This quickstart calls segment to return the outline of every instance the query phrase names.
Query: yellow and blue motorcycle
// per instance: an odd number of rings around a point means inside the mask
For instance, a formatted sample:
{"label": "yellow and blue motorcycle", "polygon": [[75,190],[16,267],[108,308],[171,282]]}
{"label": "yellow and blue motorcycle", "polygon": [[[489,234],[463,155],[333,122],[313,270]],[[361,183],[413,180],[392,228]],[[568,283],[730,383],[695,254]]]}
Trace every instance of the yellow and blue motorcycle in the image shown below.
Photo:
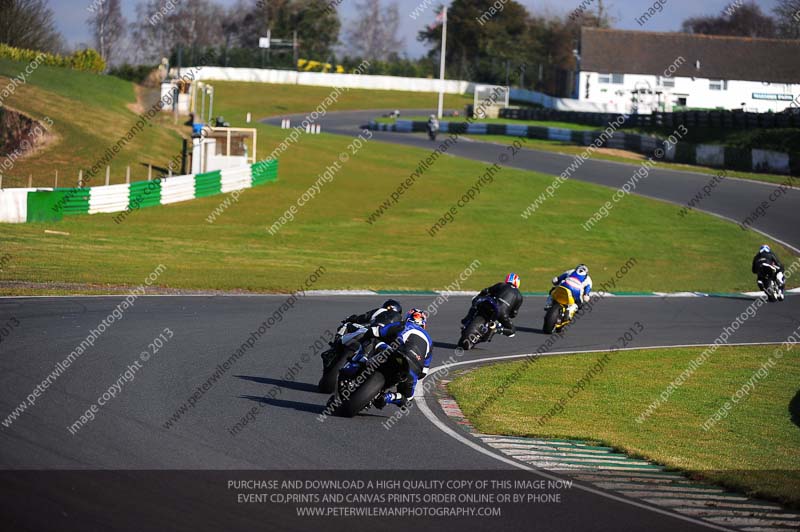
{"label": "yellow and blue motorcycle", "polygon": [[575,311],[569,309],[575,309],[575,301],[571,290],[564,286],[557,286],[549,293],[553,303],[547,310],[544,318],[543,327],[543,331],[547,334],[551,334],[554,332],[559,332],[571,322],[574,316]]}

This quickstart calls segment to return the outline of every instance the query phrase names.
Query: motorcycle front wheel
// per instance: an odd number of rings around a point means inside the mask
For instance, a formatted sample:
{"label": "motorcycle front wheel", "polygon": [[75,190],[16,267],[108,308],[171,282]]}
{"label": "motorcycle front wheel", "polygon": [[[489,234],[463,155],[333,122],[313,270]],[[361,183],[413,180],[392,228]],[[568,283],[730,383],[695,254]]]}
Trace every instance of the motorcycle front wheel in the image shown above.
{"label": "motorcycle front wheel", "polygon": [[323,374],[318,383],[318,391],[321,393],[332,393],[335,391],[338,379],[339,370],[346,364],[350,352],[346,352],[339,355],[325,368]]}
{"label": "motorcycle front wheel", "polygon": [[552,334],[555,328],[558,323],[561,310],[560,306],[554,303],[552,307],[549,309],[545,315],[543,325],[543,332],[547,334]]}

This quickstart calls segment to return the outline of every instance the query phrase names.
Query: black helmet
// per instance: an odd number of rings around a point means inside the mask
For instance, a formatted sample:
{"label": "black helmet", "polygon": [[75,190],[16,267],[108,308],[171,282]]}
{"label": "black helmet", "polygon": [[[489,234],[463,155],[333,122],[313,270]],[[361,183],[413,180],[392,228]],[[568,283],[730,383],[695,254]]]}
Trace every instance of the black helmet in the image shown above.
{"label": "black helmet", "polygon": [[401,304],[397,301],[393,299],[388,299],[383,303],[382,308],[389,310],[393,310],[401,314],[402,314],[402,308]]}

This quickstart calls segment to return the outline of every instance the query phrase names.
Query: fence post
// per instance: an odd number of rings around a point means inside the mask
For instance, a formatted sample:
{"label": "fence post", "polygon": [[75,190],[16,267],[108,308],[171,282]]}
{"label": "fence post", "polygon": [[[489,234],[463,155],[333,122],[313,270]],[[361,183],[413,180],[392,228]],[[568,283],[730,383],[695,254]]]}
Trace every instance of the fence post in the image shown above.
{"label": "fence post", "polygon": [[152,179],[152,165],[150,164],[148,164],[148,181],[151,181]]}
{"label": "fence post", "polygon": [[32,188],[32,174],[29,174],[28,184],[28,188]]}
{"label": "fence post", "polygon": [[4,174],[0,173],[0,190],[2,190],[2,185],[3,175]]}
{"label": "fence post", "polygon": [[129,164],[126,168],[126,183],[129,184],[130,182],[130,168]]}
{"label": "fence post", "polygon": [[110,182],[110,167],[111,166],[107,165],[106,170],[106,174],[105,185],[108,186]]}
{"label": "fence post", "polygon": [[55,170],[54,188],[54,189],[58,187],[58,172],[59,171]]}
{"label": "fence post", "polygon": [[83,172],[81,168],[79,171],[78,188],[83,188]]}

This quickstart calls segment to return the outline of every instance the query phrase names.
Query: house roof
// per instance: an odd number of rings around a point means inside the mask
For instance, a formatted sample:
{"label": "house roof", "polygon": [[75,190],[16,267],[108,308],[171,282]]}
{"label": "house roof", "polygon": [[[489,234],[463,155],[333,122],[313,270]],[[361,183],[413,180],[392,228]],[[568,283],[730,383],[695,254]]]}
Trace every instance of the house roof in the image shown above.
{"label": "house roof", "polygon": [[800,40],[786,40],[703,35],[682,33],[663,33],[602,29],[583,27],[581,34],[581,70],[594,72],[661,75],[682,56],[685,60],[674,70],[673,77],[698,77],[714,79],[756,81],[778,83],[800,83]]}

